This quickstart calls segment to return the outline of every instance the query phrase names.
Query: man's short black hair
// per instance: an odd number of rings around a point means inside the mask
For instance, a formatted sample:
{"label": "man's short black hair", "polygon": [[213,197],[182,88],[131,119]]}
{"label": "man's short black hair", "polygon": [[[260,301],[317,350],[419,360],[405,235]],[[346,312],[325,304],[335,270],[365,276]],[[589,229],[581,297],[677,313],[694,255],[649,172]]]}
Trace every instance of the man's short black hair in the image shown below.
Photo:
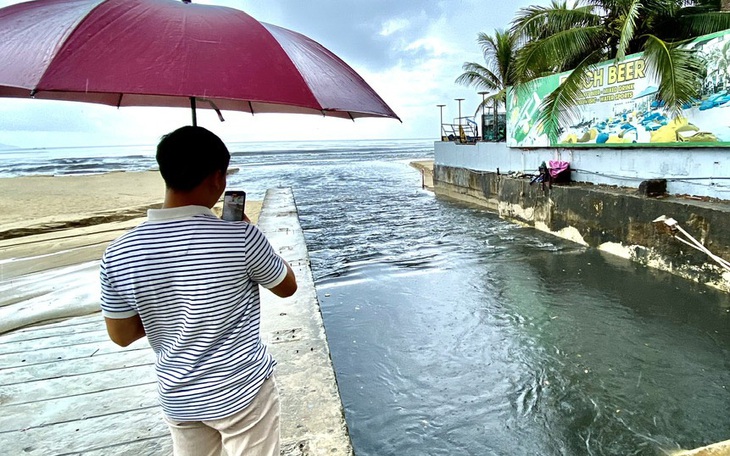
{"label": "man's short black hair", "polygon": [[185,126],[163,136],[157,147],[156,157],[160,172],[168,188],[180,191],[190,191],[199,185],[206,178],[216,171],[226,172],[230,161],[230,154],[227,148],[220,138],[205,128],[194,126]]}

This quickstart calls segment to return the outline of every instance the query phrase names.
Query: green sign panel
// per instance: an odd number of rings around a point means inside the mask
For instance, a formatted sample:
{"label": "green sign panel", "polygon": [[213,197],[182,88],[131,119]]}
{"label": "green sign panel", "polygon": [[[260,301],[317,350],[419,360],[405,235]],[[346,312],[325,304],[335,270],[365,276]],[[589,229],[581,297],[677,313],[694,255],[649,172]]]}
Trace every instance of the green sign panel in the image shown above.
{"label": "green sign panel", "polygon": [[[559,145],[579,144],[636,145],[677,143],[730,145],[730,72],[730,30],[697,38],[689,44],[706,63],[707,75],[703,83],[700,97],[683,106],[681,118],[674,118],[664,109],[662,100],[657,99],[657,83],[649,74],[643,54],[634,54],[619,62],[609,61],[599,65],[586,77],[576,111],[575,121],[561,127]],[[540,78],[526,91],[509,90],[507,98],[507,142],[510,147],[549,147],[549,140],[538,121],[540,107],[545,97],[551,93],[570,72]]]}

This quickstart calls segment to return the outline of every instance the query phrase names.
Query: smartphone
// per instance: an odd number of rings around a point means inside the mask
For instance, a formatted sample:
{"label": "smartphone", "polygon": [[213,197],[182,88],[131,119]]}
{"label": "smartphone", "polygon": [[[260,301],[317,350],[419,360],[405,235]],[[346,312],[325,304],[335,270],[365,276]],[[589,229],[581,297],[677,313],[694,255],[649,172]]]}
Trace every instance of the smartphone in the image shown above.
{"label": "smartphone", "polygon": [[224,198],[222,216],[222,220],[233,221],[240,221],[244,220],[244,213],[246,194],[244,191],[225,191]]}

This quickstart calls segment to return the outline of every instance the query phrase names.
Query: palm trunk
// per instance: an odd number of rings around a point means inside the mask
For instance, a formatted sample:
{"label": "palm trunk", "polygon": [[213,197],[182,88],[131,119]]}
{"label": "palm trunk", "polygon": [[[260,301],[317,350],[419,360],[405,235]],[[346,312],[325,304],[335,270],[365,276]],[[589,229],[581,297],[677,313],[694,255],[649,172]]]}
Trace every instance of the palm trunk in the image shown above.
{"label": "palm trunk", "polygon": [[499,122],[498,115],[498,103],[496,99],[494,99],[494,109],[493,130],[493,141],[498,141]]}

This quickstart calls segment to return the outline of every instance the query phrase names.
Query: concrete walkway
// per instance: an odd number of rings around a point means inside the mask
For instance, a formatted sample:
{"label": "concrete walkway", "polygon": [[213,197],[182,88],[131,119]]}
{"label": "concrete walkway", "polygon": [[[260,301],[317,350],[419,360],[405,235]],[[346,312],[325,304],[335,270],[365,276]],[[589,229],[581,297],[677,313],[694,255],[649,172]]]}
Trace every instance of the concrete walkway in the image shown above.
{"label": "concrete walkway", "polygon": [[297,278],[298,290],[292,298],[281,299],[268,292],[262,292],[262,333],[268,336],[268,344],[278,362],[276,374],[282,400],[282,455],[353,455],[352,449],[330,355],[309,261],[309,257],[291,189],[287,188],[268,189],[265,197],[258,225],[278,251],[290,264]]}
{"label": "concrete walkway", "polygon": [[[145,339],[125,348],[119,348],[108,340],[101,315],[96,314],[13,331],[0,336],[0,446],[2,454],[47,456],[56,455],[108,456],[171,455],[171,442],[157,399],[154,369],[154,356]],[[266,291],[262,292],[262,332],[279,363],[276,374],[282,397],[282,455],[352,455],[352,450],[332,366],[310,268],[308,254],[290,189],[275,189],[267,193],[259,225],[279,252],[290,262],[299,282],[299,290],[292,298],[280,299]]]}

